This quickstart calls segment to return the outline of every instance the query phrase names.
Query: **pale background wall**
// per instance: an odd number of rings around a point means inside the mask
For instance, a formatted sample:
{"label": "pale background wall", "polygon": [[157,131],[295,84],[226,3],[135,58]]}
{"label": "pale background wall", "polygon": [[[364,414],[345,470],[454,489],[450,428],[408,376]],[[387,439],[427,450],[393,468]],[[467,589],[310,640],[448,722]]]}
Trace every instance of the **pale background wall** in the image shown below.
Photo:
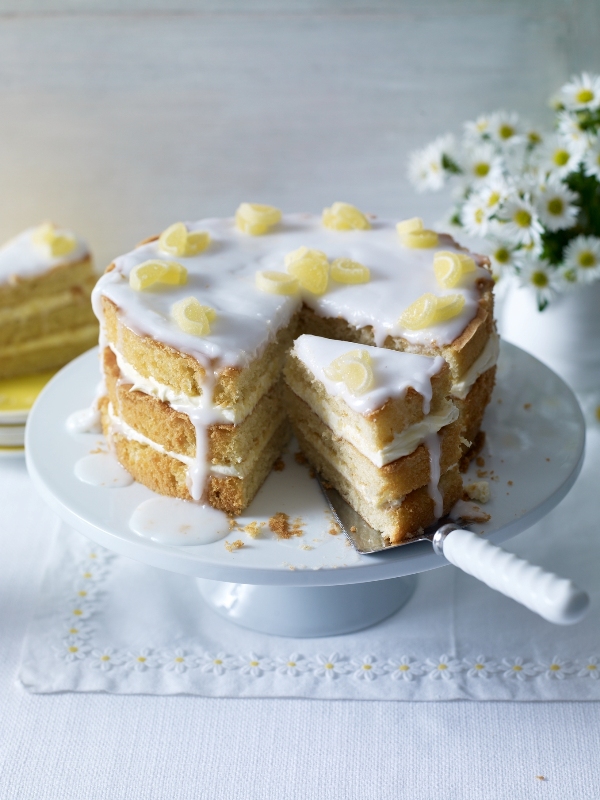
{"label": "pale background wall", "polygon": [[600,26],[600,4],[597,0],[545,1],[414,2],[317,0],[245,3],[241,0],[128,0],[0,0],[0,239],[47,217],[73,227],[89,238],[100,265],[176,219],[228,214],[244,199],[269,202],[287,209],[318,210],[335,199],[345,199],[375,213],[396,215],[420,213],[433,221],[447,205],[443,195],[417,196],[406,182],[406,155],[413,148],[483,111],[512,107],[538,122],[547,119],[546,98],[575,68],[600,68],[596,40]]}

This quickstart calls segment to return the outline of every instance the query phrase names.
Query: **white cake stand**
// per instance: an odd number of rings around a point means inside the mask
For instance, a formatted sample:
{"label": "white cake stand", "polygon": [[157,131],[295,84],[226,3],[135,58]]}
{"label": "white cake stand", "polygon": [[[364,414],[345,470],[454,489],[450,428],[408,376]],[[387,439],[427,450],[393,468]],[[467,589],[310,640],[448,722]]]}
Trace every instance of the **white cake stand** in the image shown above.
{"label": "white cake stand", "polygon": [[[128,523],[135,508],[154,493],[137,483],[120,489],[85,485],[74,475],[74,464],[103,442],[101,435],[68,433],[64,421],[74,411],[89,405],[98,379],[98,351],[89,351],[61,370],[45,388],[29,416],[26,435],[26,455],[29,472],[38,491],[64,521],[100,545],[152,566],[196,577],[203,600],[222,616],[244,627],[279,635],[312,637],[345,633],[365,628],[396,612],[410,597],[416,585],[416,573],[448,564],[424,541],[372,555],[358,555],[342,535],[330,535],[331,517],[316,482],[293,457],[293,449],[285,457],[285,470],[272,473],[239,522],[265,521],[279,510],[302,519],[304,536],[280,542],[267,533],[255,539],[237,531],[226,539],[243,539],[244,547],[230,553],[221,541],[199,546],[172,546],[142,538],[131,530]],[[487,437],[483,455],[493,497],[484,509],[492,516],[488,523],[471,526],[497,545],[531,526],[560,502],[574,484],[583,462],[585,425],[577,400],[563,381],[539,361],[514,346],[503,343],[499,364],[497,386],[483,424]],[[474,463],[470,472],[475,480],[478,467]]]}

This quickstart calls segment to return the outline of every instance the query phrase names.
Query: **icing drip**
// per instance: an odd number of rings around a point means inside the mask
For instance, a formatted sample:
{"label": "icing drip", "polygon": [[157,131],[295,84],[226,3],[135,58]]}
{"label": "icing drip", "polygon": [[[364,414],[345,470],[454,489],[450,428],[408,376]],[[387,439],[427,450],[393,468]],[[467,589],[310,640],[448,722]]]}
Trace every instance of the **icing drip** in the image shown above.
{"label": "icing drip", "polygon": [[94,453],[81,458],[75,463],[74,470],[76,477],[83,482],[95,486],[110,488],[121,488],[133,484],[133,477],[121,465],[112,453]]}
{"label": "icing drip", "polygon": [[434,503],[434,515],[437,520],[443,515],[443,496],[439,489],[439,482],[441,475],[440,461],[441,449],[441,437],[436,433],[432,433],[426,437],[425,442],[429,452],[430,462],[430,478],[428,486],[429,494]]}
{"label": "icing drip", "polygon": [[205,504],[201,505],[174,498],[156,497],[143,502],[134,510],[129,523],[130,528],[139,536],[163,544],[183,546],[203,545],[220,540],[230,532],[229,518],[223,513]]}

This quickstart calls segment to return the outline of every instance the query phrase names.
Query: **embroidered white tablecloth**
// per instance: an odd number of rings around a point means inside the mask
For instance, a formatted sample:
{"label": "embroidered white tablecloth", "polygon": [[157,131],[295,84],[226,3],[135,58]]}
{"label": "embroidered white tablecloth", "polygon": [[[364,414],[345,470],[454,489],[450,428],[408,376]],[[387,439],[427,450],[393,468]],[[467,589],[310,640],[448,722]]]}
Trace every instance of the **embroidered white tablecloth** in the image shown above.
{"label": "embroidered white tablecloth", "polygon": [[481,700],[600,700],[600,629],[597,622],[600,593],[597,479],[600,469],[600,429],[589,430],[587,458],[581,476],[568,497],[541,523],[507,544],[509,549],[572,578],[592,594],[592,609],[581,624],[564,628],[548,623],[450,566],[420,575],[418,587],[410,602],[396,615],[369,630],[350,635],[323,639],[285,639],[250,632],[223,620],[202,604],[194,579],[148,567],[99,548],[65,526],[57,524],[56,537],[23,653],[19,679],[30,692],[93,691],[243,697],[269,696],[404,700],[476,699]]}

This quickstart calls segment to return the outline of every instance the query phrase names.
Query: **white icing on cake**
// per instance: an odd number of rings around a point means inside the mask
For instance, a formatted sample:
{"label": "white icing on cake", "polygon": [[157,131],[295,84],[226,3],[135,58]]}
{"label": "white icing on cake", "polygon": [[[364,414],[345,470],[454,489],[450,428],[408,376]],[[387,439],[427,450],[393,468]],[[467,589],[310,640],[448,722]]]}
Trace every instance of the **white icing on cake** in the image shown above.
{"label": "white icing on cake", "polygon": [[500,344],[498,335],[494,332],[492,332],[482,352],[460,381],[454,382],[452,389],[452,395],[459,399],[465,399],[470,390],[478,378],[497,363],[499,354]]}
{"label": "white icing on cake", "polygon": [[37,228],[29,228],[9,241],[0,248],[0,284],[9,283],[15,277],[26,279],[38,276],[59,265],[74,263],[82,259],[90,253],[85,242],[75,236],[72,232],[57,228],[58,233],[67,233],[74,237],[76,242],[75,248],[65,256],[52,257],[49,251],[34,244],[32,237]]}

